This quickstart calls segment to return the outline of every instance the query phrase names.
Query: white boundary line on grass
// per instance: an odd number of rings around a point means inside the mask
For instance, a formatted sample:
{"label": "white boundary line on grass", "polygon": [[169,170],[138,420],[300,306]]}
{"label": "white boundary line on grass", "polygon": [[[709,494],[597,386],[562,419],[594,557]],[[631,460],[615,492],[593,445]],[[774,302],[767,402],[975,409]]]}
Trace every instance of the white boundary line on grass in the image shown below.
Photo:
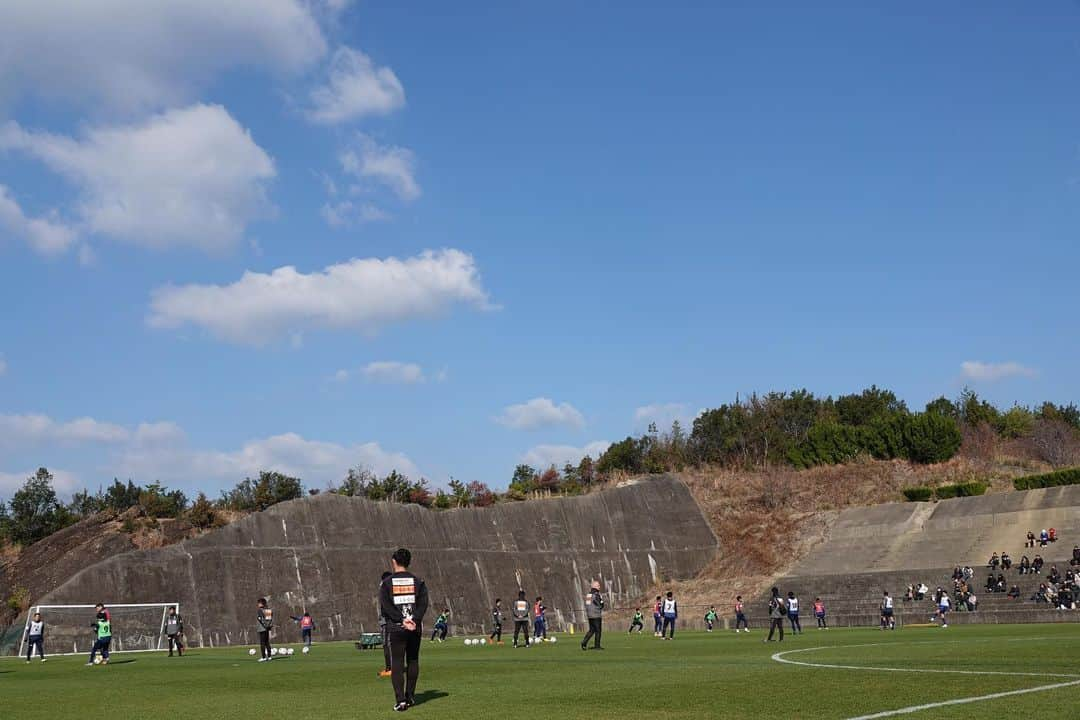
{"label": "white boundary line on grass", "polygon": [[770,659],[780,663],[816,668],[887,672],[900,672],[934,674],[986,675],[999,676],[1073,678],[1069,681],[1016,690],[1000,692],[985,695],[960,698],[911,706],[848,718],[847,720],[872,720],[923,711],[946,706],[965,704],[1080,685],[1080,675],[1073,674],[997,671],[959,670],[859,666],[809,662],[787,659],[786,655],[832,649],[919,644],[932,644],[930,643],[867,643],[865,644],[804,648],[774,653]]}

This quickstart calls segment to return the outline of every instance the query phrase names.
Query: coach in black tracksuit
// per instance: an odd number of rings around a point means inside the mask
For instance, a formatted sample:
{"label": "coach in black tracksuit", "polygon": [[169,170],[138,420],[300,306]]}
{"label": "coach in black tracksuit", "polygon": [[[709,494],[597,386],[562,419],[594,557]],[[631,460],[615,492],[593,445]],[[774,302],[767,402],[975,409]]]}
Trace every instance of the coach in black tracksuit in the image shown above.
{"label": "coach in black tracksuit", "polygon": [[602,650],[601,644],[602,626],[602,615],[604,608],[604,599],[600,589],[599,581],[593,581],[589,593],[585,599],[585,606],[589,629],[587,633],[583,638],[581,646],[583,650],[588,650],[587,646],[590,639],[594,640],[593,650]]}
{"label": "coach in black tracksuit", "polygon": [[392,574],[381,582],[379,595],[381,615],[385,619],[390,646],[391,664],[391,678],[395,694],[395,711],[404,711],[415,704],[415,692],[419,671],[419,653],[422,642],[422,621],[428,607],[428,593],[424,582],[408,571],[411,560],[411,552],[401,547],[391,557]]}

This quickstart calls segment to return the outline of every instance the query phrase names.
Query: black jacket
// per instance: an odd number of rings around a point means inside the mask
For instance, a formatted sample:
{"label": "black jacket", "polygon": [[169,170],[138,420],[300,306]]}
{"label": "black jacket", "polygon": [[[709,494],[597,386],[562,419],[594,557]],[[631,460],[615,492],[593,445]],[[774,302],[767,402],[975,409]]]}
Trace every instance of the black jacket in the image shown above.
{"label": "black jacket", "polygon": [[388,631],[402,631],[405,619],[410,618],[415,622],[419,630],[429,603],[427,588],[423,581],[408,571],[392,574],[381,582],[379,594],[380,614],[385,619]]}

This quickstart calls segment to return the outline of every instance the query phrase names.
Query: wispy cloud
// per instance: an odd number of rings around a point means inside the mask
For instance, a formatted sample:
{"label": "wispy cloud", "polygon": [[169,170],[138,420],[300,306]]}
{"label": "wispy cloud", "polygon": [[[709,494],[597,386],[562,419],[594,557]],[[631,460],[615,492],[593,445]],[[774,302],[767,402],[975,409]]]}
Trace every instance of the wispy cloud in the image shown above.
{"label": "wispy cloud", "polygon": [[975,381],[991,382],[1012,377],[1033,377],[1037,374],[1036,370],[1016,362],[988,363],[977,361],[966,361],[961,364],[961,373],[964,378]]}
{"label": "wispy cloud", "polygon": [[335,124],[349,121],[372,115],[385,115],[405,105],[405,93],[402,85],[391,68],[378,66],[364,53],[348,47],[340,47],[334,54],[331,60],[326,84],[313,90],[310,97],[312,103],[307,115],[312,122],[323,124]]}
{"label": "wispy cloud", "polygon": [[360,370],[364,378],[370,382],[396,384],[416,384],[426,382],[424,370],[418,364],[393,361],[376,361],[368,364]]}

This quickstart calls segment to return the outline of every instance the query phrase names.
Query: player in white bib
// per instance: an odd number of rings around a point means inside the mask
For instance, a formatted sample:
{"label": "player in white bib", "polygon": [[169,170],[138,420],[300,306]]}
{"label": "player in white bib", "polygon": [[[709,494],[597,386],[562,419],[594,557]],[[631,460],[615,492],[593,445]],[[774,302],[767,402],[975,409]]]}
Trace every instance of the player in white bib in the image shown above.
{"label": "player in white bib", "polygon": [[880,617],[880,630],[888,629],[895,630],[895,624],[893,600],[888,591],[884,591],[880,607],[881,612]]}

